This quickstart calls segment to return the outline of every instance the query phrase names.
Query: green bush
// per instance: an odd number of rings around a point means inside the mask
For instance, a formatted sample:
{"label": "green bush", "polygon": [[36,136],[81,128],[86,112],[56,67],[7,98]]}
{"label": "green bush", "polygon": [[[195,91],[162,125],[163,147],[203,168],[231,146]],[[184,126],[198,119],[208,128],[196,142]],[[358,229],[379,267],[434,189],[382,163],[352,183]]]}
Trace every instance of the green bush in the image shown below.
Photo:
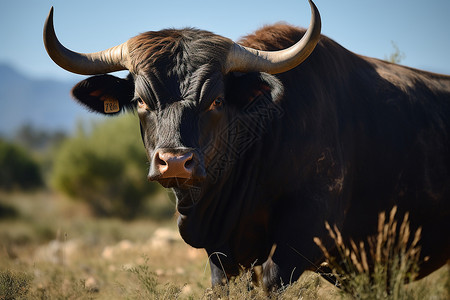
{"label": "green bush", "polygon": [[80,125],[74,136],[62,143],[55,158],[51,180],[54,187],[72,197],[86,201],[98,216],[115,216],[127,219],[134,218],[142,208],[144,199],[157,189],[157,185],[148,183],[146,179],[147,171],[147,160],[144,148],[139,133],[139,124],[134,115],[130,114],[92,125],[88,131]]}
{"label": "green bush", "polygon": [[31,189],[42,186],[43,182],[39,167],[39,166],[30,155],[22,148],[16,145],[0,140],[0,189],[8,190],[19,189]]}

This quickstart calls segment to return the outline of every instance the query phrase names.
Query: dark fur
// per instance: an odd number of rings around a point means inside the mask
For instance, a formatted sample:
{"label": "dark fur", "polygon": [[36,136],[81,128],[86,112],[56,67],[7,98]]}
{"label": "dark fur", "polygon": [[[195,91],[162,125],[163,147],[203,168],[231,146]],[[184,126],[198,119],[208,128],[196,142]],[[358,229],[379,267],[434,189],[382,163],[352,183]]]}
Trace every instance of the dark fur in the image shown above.
{"label": "dark fur", "polygon": [[[150,107],[147,111],[139,111],[143,140],[151,164],[149,174],[153,173],[154,154],[157,149],[189,150],[195,153],[195,177],[200,179],[190,186],[174,186],[181,215],[178,222],[181,235],[192,246],[206,249],[209,255],[219,251],[227,256],[211,255],[213,284],[220,283],[224,277],[220,265],[224,266],[227,276],[236,275],[242,267],[265,263],[274,244],[276,248],[272,258],[264,265],[265,283],[270,287],[296,280],[305,269],[316,269],[322,254],[313,241],[313,236],[329,242],[324,226],[325,221],[338,226],[346,238],[362,239],[375,233],[378,213],[398,205],[400,213],[410,211],[412,230],[422,225],[422,256],[430,256],[429,260],[421,265],[424,276],[446,262],[450,251],[450,77],[416,70],[353,54],[324,36],[312,54],[304,63],[290,71],[276,76],[260,73],[238,74],[223,74],[223,68],[230,41],[207,32],[190,29],[146,33],[130,40],[133,78],[116,82],[120,88],[111,82],[104,92],[120,97],[130,94],[128,86],[134,85],[134,95],[127,99],[140,98]],[[242,40],[243,45],[268,50],[286,48],[300,39],[305,31],[283,24],[276,24],[262,29]],[[74,95],[95,110],[95,99],[89,98],[84,90],[97,84],[95,76],[74,88]],[[216,97],[225,98],[225,106],[217,110],[207,110]]]}

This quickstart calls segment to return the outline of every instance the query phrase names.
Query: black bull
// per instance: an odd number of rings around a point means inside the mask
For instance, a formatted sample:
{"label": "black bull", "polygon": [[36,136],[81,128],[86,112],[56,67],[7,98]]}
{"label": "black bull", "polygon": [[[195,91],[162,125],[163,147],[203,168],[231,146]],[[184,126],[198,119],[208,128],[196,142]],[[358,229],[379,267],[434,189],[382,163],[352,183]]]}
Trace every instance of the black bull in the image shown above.
{"label": "black bull", "polygon": [[[328,241],[324,221],[337,225],[344,236],[359,240],[375,233],[378,213],[397,205],[400,212],[409,211],[412,229],[422,226],[422,257],[430,258],[420,266],[424,276],[447,262],[450,250],[450,77],[417,70],[354,54],[324,36],[317,38],[306,57],[288,68],[265,71],[265,67],[240,66],[253,59],[246,58],[233,67],[228,67],[231,44],[229,40],[205,31],[191,29],[148,32],[131,39],[120,47],[118,63],[108,55],[101,54],[103,65],[96,69],[97,60],[83,57],[75,64],[59,43],[51,44],[50,24],[43,35],[50,55],[61,66],[70,71],[83,74],[101,74],[123,69],[131,70],[126,80],[106,75],[90,77],[73,88],[73,96],[90,109],[102,113],[117,113],[125,108],[136,110],[140,119],[142,138],[150,161],[149,178],[173,189],[177,197],[178,225],[183,239],[192,246],[206,249],[211,258],[213,285],[225,279],[222,267],[228,276],[238,274],[241,267],[264,264],[264,281],[269,286],[297,279],[304,270],[313,268],[322,258],[320,250],[313,242],[314,236]],[[288,48],[306,35],[305,31],[286,25],[279,24],[264,28],[241,40],[240,45],[262,50],[271,51]]]}

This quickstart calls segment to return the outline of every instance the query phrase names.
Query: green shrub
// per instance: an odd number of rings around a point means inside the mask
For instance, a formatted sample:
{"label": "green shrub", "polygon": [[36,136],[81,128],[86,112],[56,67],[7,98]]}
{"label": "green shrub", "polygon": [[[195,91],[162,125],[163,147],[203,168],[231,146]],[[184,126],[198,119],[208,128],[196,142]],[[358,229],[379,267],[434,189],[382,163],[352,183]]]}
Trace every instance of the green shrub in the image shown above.
{"label": "green shrub", "polygon": [[1,203],[1,198],[0,201],[0,219],[13,219],[18,217],[19,215],[19,214],[18,210],[14,207],[8,204]]}
{"label": "green shrub", "polygon": [[116,216],[126,219],[134,218],[142,208],[144,199],[150,194],[156,191],[157,185],[148,183],[146,179],[147,171],[147,160],[144,148],[139,133],[139,124],[134,115],[130,114],[110,119],[101,123],[92,125],[89,131],[80,126],[74,136],[62,143],[55,158],[51,180],[54,187],[72,197],[86,201],[97,215],[104,216]]}
{"label": "green shrub", "polygon": [[16,145],[0,140],[0,189],[8,190],[19,189],[31,189],[42,186],[43,182],[39,167],[39,166],[27,152],[22,148]]}

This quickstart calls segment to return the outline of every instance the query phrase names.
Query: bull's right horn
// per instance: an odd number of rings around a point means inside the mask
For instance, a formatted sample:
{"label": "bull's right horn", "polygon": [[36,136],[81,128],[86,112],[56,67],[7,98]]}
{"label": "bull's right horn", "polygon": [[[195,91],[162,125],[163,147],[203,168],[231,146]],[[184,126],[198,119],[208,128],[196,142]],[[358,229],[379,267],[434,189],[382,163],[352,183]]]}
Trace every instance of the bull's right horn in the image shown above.
{"label": "bull's right horn", "polygon": [[228,56],[224,72],[226,73],[234,71],[245,73],[258,71],[274,74],[285,72],[301,64],[312,52],[319,41],[321,29],[321,23],[319,11],[313,2],[309,0],[312,14],[310,26],[301,40],[289,48],[277,51],[264,51],[242,46],[236,43],[234,43]]}
{"label": "bull's right horn", "polygon": [[64,47],[58,40],[55,33],[53,23],[53,7],[52,7],[46,20],[43,33],[44,44],[48,54],[55,63],[67,71],[83,75],[91,75],[102,74],[129,69],[128,62],[129,63],[127,42],[106,50],[94,53],[76,53]]}

